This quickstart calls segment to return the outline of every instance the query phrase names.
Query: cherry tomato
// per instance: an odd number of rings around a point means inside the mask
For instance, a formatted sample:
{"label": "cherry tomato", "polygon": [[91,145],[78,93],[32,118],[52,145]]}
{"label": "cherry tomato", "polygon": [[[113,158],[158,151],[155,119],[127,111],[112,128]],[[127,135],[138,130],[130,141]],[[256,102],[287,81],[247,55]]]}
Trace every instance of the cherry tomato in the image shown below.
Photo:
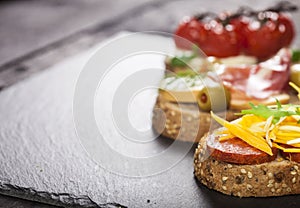
{"label": "cherry tomato", "polygon": [[283,32],[282,36],[281,45],[284,47],[286,47],[290,45],[295,35],[295,31],[293,23],[290,18],[285,15],[280,15],[278,19],[279,25],[279,29],[284,31]]}
{"label": "cherry tomato", "polygon": [[237,33],[232,25],[228,25],[224,27],[220,22],[213,20],[206,23],[201,22],[193,18],[192,20],[184,23],[179,26],[175,33],[175,42],[178,47],[184,49],[191,49],[192,44],[188,44],[188,42],[183,40],[179,37],[185,38],[195,44],[208,56],[225,57],[238,55],[240,52],[239,38]]}
{"label": "cherry tomato", "polygon": [[294,27],[290,18],[281,13],[266,11],[268,12],[258,13],[257,17],[239,16],[230,19],[226,23],[218,18],[212,19],[208,21],[204,21],[193,18],[179,25],[179,26],[175,32],[175,42],[178,48],[185,49],[191,49],[192,44],[182,40],[180,37],[188,40],[198,46],[208,56],[214,56],[222,58],[242,54],[257,57],[260,61],[265,60],[276,54],[281,48],[286,47],[290,45],[295,35]]}
{"label": "cherry tomato", "polygon": [[281,14],[273,13],[273,16],[279,16],[274,19],[270,19],[263,21],[254,20],[250,21],[247,27],[243,27],[245,31],[242,33],[245,35],[246,41],[245,47],[242,52],[247,55],[252,56],[256,56],[260,60],[265,60],[276,54],[281,48],[289,46],[294,36],[294,31],[293,26],[290,20]]}
{"label": "cherry tomato", "polygon": [[178,28],[175,32],[175,36],[174,37],[176,46],[182,49],[191,50],[194,44],[198,45],[199,40],[200,42],[200,37],[202,37],[202,38],[206,36],[206,34],[202,34],[203,30],[203,25],[197,20],[193,18],[191,19],[181,23]]}

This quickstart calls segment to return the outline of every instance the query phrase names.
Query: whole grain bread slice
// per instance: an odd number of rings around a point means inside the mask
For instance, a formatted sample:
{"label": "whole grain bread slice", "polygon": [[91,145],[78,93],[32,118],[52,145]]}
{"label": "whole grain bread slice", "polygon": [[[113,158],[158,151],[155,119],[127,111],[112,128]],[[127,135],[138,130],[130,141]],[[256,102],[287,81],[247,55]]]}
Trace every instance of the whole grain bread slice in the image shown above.
{"label": "whole grain bread slice", "polygon": [[[199,142],[202,136],[210,130],[216,128],[212,125],[210,113],[206,112],[200,111],[197,104],[189,103],[177,103],[168,101],[163,98],[160,94],[157,98],[153,111],[152,124],[154,130],[158,133],[166,137],[173,139],[178,139],[182,141],[195,142]],[[219,114],[228,120],[232,120],[238,117],[232,111],[220,112]]]}
{"label": "whole grain bread slice", "polygon": [[206,142],[207,134],[201,140],[195,152],[194,159],[194,173],[197,179],[204,185],[211,189],[230,195],[241,197],[259,197],[278,196],[294,194],[300,194],[300,163],[295,162],[284,159],[280,154],[274,161],[255,165],[242,165],[229,163],[215,160],[215,159],[208,155],[208,151],[206,151]]}

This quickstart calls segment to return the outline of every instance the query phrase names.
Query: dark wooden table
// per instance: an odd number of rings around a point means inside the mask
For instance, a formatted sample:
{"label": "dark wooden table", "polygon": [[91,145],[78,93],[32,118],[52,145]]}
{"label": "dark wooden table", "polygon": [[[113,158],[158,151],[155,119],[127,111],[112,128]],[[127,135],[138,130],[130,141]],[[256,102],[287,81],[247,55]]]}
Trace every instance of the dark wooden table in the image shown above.
{"label": "dark wooden table", "polygon": [[[174,1],[172,0],[146,0],[142,1],[132,0],[99,1],[93,0],[89,1],[71,0],[73,1],[59,0],[54,0],[50,1],[42,0],[30,0],[26,1],[0,1],[0,43],[1,47],[0,54],[0,89],[3,90],[59,62],[70,56],[88,49],[97,43],[104,40],[113,34],[123,30],[132,31],[155,31],[172,32],[175,28],[178,22],[183,16],[206,11],[212,11],[219,12],[225,10],[236,10],[241,4],[249,6],[255,9],[261,9],[272,5],[274,1],[249,0],[245,1],[233,0],[220,1],[216,0],[207,1],[203,0]],[[0,207],[54,207],[52,206],[1,195],[0,198]],[[294,44],[300,46],[300,40],[299,35]],[[300,19],[299,13],[293,15],[296,20]],[[300,26],[297,22],[297,31],[300,35]],[[300,0],[295,1],[300,6]]]}

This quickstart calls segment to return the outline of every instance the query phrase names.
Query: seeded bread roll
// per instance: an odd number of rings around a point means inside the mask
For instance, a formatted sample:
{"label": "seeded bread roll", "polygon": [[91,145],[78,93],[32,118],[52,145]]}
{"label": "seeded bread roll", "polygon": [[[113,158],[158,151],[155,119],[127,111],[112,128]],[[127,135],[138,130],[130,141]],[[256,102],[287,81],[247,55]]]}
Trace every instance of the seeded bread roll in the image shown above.
{"label": "seeded bread roll", "polygon": [[[210,113],[201,111],[199,111],[197,104],[193,104],[183,103],[180,104],[171,102],[164,100],[162,96],[158,96],[153,112],[152,125],[154,130],[160,134],[166,137],[173,139],[178,139],[182,141],[195,142],[199,142],[200,138],[213,127],[211,124],[211,118]],[[227,120],[232,120],[236,118],[233,111],[227,111],[222,114],[225,115]]]}
{"label": "seeded bread roll", "polygon": [[207,155],[206,146],[206,140],[207,136],[204,136],[201,140],[195,152],[194,159],[194,173],[197,179],[208,188],[216,190],[225,194],[241,197],[259,197],[278,196],[294,194],[300,194],[300,163],[295,162],[284,159],[279,155],[274,161],[255,165],[241,165],[218,161]]}

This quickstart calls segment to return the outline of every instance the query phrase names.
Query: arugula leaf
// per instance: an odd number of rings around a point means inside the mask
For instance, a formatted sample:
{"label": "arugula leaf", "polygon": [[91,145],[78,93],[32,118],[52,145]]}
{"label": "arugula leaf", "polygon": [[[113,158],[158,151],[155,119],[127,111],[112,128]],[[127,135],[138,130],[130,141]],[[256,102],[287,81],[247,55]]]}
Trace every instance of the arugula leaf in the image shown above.
{"label": "arugula leaf", "polygon": [[295,111],[290,111],[282,109],[282,107],[278,100],[277,101],[277,109],[272,109],[267,107],[267,106],[260,104],[256,106],[252,103],[249,103],[252,109],[242,110],[240,114],[242,115],[249,114],[254,114],[254,115],[262,117],[266,119],[272,116],[273,116],[272,124],[273,123],[277,123],[280,119],[282,117],[296,115],[300,115],[300,110],[296,109]]}
{"label": "arugula leaf", "polygon": [[277,109],[282,109],[282,106],[278,99],[276,97],[276,101]]}

